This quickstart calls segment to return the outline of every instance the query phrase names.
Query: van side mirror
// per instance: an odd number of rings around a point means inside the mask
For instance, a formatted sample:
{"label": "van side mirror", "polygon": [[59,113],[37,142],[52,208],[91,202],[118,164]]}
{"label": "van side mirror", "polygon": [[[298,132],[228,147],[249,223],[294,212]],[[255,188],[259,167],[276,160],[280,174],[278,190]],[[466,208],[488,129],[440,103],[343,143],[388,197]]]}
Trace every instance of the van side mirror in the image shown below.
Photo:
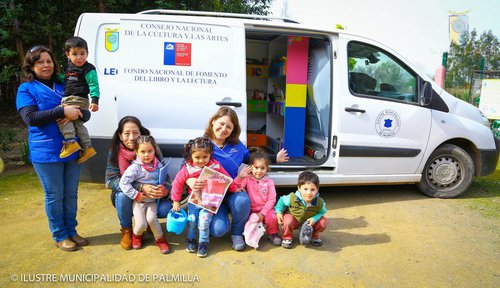
{"label": "van side mirror", "polygon": [[433,93],[432,84],[429,82],[425,81],[423,85],[423,87],[419,96],[419,104],[422,106],[428,106],[432,101],[432,97]]}

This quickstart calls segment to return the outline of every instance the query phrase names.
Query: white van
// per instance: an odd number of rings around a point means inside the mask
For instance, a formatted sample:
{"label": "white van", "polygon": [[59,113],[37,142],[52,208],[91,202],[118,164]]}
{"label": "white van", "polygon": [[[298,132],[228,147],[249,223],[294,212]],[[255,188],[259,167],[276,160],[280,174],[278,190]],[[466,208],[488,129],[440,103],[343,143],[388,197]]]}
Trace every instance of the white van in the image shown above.
{"label": "white van", "polygon": [[[467,190],[475,177],[494,172],[498,158],[498,143],[478,109],[452,96],[433,83],[431,79],[394,51],[375,40],[332,28],[328,30],[305,26],[288,20],[260,16],[198,12],[154,10],[135,14],[81,14],[74,34],[87,39],[89,46],[89,61],[97,67],[101,89],[100,110],[93,114],[87,125],[98,154],[85,165],[82,179],[99,181],[103,179],[110,140],[119,120],[126,115],[136,115],[157,139],[165,156],[180,160],[182,147],[188,140],[202,135],[210,116],[222,105],[231,106],[238,114],[242,130],[240,140],[248,145],[265,146],[270,152],[285,147],[291,156],[290,162],[272,166],[271,176],[278,186],[295,186],[299,170],[311,169],[319,175],[322,185],[341,185],[415,183],[426,195],[446,198],[458,196]],[[173,165],[169,173],[174,176],[180,165]]]}

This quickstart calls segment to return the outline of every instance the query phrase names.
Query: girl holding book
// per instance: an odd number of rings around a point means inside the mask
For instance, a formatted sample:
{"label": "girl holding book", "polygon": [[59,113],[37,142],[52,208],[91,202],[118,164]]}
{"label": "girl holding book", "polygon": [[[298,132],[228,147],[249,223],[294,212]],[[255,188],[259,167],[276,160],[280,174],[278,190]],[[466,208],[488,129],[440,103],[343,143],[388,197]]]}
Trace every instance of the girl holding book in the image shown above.
{"label": "girl holding book", "polygon": [[[206,137],[198,137],[185,144],[183,150],[183,155],[185,162],[172,183],[171,196],[173,203],[173,211],[177,212],[181,209],[180,202],[182,196],[182,192],[187,180],[191,178],[198,178],[202,172],[204,167],[208,167],[218,172],[230,177],[226,171],[218,161],[212,158],[213,152],[213,143]],[[192,203],[197,201],[202,202],[202,189],[196,187],[192,189],[188,187],[188,194],[196,193],[190,197],[190,202],[188,205],[188,221],[187,244],[186,250],[191,253],[197,252],[198,257],[206,257],[208,253],[209,229],[214,213]],[[228,189],[231,192],[236,192],[237,186],[232,182]],[[197,227],[199,232],[198,239],[198,247],[195,239]],[[212,193],[215,191],[206,191]]]}

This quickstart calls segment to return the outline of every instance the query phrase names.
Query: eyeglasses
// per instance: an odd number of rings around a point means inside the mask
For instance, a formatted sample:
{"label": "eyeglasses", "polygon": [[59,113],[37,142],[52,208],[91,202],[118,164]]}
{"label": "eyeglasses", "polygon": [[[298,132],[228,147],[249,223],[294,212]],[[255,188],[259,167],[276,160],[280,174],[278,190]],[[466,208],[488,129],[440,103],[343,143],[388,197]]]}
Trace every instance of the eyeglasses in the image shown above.
{"label": "eyeglasses", "polygon": [[45,46],[41,45],[35,45],[37,46],[33,46],[29,51],[31,53],[35,52],[36,50],[43,49],[48,50]]}

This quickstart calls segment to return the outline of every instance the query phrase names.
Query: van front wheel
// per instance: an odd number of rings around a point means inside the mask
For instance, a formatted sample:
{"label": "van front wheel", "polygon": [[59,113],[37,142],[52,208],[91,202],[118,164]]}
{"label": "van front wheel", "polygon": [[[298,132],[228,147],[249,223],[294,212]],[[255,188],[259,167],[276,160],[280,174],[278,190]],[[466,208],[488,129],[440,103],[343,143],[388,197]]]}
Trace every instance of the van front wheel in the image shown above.
{"label": "van front wheel", "polygon": [[422,179],[417,185],[420,191],[429,196],[440,198],[453,198],[458,196],[465,192],[472,184],[474,175],[474,164],[469,154],[460,147],[450,144],[446,144],[439,147],[432,153],[427,162],[422,173]]}

